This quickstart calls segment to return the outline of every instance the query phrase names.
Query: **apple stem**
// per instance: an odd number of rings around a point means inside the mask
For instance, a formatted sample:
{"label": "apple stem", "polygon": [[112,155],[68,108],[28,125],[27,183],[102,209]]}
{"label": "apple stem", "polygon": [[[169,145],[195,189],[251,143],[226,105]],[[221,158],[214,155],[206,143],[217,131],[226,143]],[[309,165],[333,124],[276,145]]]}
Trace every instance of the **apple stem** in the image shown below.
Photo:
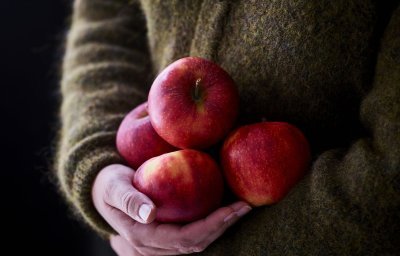
{"label": "apple stem", "polygon": [[200,86],[201,78],[199,78],[196,80],[194,94],[194,99],[197,101],[201,99],[200,90]]}

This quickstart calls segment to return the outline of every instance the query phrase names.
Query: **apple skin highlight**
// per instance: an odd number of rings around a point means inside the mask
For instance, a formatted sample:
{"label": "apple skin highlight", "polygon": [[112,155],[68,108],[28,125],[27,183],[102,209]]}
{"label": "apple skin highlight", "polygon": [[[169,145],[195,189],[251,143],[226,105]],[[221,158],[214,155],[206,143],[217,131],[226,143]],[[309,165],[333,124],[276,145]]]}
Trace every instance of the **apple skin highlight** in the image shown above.
{"label": "apple skin highlight", "polygon": [[311,156],[310,150],[308,142],[300,130],[294,126],[290,124],[282,122],[264,122],[243,126],[231,133],[225,141],[221,151],[221,162],[223,169],[224,176],[231,189],[238,197],[254,206],[270,205],[279,202],[301,178],[309,167]]}
{"label": "apple skin highlight", "polygon": [[157,133],[165,140],[173,146],[184,149],[204,149],[214,144],[225,137],[234,125],[238,113],[239,101],[238,92],[232,78],[221,68],[216,64],[210,61],[196,57],[188,57],[178,60],[166,67],[157,77],[153,83],[148,96],[150,120]]}
{"label": "apple skin highlight", "polygon": [[135,174],[133,182],[134,187],[149,197],[155,204],[157,208],[156,221],[164,223],[188,223],[205,217],[214,210],[220,206],[223,195],[223,179],[222,174],[214,160],[208,154],[193,150],[180,150],[155,157],[147,161],[139,168]]}
{"label": "apple skin highlight", "polygon": [[125,159],[129,166],[136,170],[142,163],[151,158],[159,155],[177,150],[176,148],[169,144],[158,135],[153,128],[150,121],[147,110],[147,102],[141,104],[127,114],[121,123],[116,136],[116,144],[119,154]]}

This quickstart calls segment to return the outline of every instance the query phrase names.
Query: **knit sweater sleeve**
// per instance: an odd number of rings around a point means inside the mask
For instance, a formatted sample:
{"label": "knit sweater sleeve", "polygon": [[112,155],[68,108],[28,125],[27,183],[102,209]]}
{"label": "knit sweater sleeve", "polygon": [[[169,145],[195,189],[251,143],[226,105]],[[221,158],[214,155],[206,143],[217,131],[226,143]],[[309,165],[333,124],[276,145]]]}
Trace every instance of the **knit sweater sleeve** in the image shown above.
{"label": "knit sweater sleeve", "polygon": [[145,23],[140,9],[133,1],[113,0],[76,0],[74,4],[72,20],[66,43],[65,55],[63,60],[61,86],[62,104],[60,113],[61,125],[56,162],[57,175],[61,189],[67,200],[78,215],[103,236],[107,236],[112,230],[108,224],[102,219],[93,206],[91,198],[91,187],[97,173],[104,167],[111,164],[122,162],[115,148],[115,137],[116,131],[124,115],[136,105],[145,100],[146,96],[146,81],[149,77],[149,59],[147,48]]}
{"label": "knit sweater sleeve", "polygon": [[[394,255],[398,253],[399,238],[398,234],[400,219],[399,211],[400,206],[400,73],[400,8],[394,11],[381,40],[371,89],[362,100],[359,114],[360,120],[366,132],[361,136],[352,142],[345,148],[334,148],[326,151],[317,156],[306,178],[282,206],[277,209],[277,214],[288,215],[290,220],[279,220],[276,226],[280,231],[275,239],[275,246],[285,240],[285,244],[280,249],[283,255],[289,255],[296,247],[301,253],[297,255]],[[284,238],[286,232],[291,234]]]}
{"label": "knit sweater sleeve", "polygon": [[352,142],[348,148],[328,150],[319,156],[313,164],[311,171],[311,178],[309,186],[309,201],[314,210],[308,213],[319,215],[312,218],[319,224],[314,223],[315,230],[327,248],[343,248],[342,254],[375,254],[396,253],[400,241],[398,236],[400,219],[399,211],[400,207],[400,44],[400,7],[394,13],[384,33],[378,54],[372,88],[362,101],[360,107],[360,120],[366,131],[366,135]]}

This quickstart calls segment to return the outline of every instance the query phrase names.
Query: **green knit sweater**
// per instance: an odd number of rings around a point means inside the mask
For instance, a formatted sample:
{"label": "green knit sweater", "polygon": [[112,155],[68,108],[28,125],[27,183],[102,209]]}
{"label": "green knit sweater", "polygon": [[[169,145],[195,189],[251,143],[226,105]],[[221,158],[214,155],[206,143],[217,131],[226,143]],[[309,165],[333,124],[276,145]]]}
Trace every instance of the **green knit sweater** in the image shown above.
{"label": "green knit sweater", "polygon": [[214,60],[230,73],[239,88],[241,101],[240,123],[252,123],[262,120],[287,121],[299,127],[310,141],[313,154],[313,162],[305,177],[284,200],[273,206],[256,208],[202,253],[206,255],[394,255],[400,252],[400,9],[396,3],[370,0],[314,0],[226,1],[222,0],[180,1],[143,0],[139,2],[126,0],[75,0],[71,26],[67,38],[61,85],[62,95],[61,120],[62,124],[57,157],[57,172],[62,191],[77,213],[100,234],[107,236],[112,230],[96,211],[91,201],[91,187],[97,173],[106,165],[123,162],[116,150],[115,143],[116,130],[125,114],[146,99],[149,88],[157,73],[176,59],[186,56],[198,56]]}

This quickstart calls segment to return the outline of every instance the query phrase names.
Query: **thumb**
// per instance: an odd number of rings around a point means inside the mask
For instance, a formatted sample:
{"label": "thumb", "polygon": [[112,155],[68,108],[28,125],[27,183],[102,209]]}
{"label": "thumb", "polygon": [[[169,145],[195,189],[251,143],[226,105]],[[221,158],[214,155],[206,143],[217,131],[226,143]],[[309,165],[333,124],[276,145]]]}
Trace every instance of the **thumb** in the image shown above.
{"label": "thumb", "polygon": [[156,208],[154,204],[147,196],[135,189],[131,182],[131,178],[123,178],[122,179],[120,175],[119,178],[110,182],[104,197],[104,201],[111,206],[118,209],[137,221],[144,224],[151,223],[155,219],[156,215]]}

